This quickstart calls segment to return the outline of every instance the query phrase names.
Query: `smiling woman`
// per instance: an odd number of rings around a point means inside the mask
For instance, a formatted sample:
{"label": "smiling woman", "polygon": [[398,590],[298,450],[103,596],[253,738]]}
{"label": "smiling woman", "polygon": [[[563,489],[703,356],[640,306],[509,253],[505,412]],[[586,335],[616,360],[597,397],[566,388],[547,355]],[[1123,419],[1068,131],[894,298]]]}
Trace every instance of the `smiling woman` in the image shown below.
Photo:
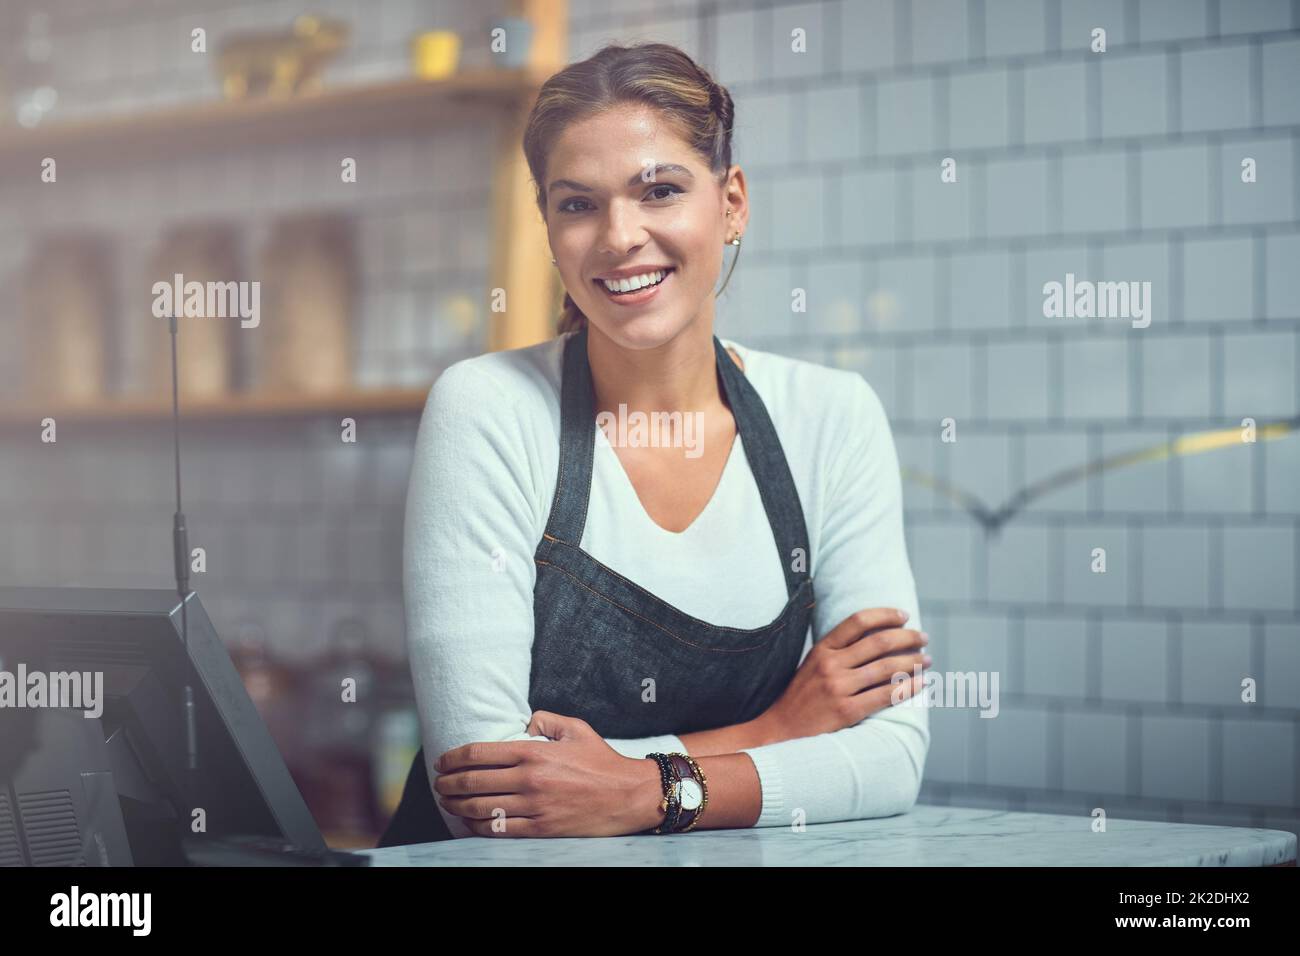
{"label": "smiling woman", "polygon": [[[553,77],[541,91],[525,133],[523,148],[537,187],[538,200],[566,289],[559,327],[561,333],[580,329],[609,313],[586,279],[603,289],[601,279],[629,279],[658,269],[671,273],[680,267],[688,285],[672,316],[683,322],[683,302],[707,298],[720,268],[722,241],[738,247],[749,216],[744,173],[730,162],[734,109],[730,94],[681,51],[663,44],[644,44],[634,48],[610,47]],[[584,274],[584,269],[603,268],[580,250],[588,248],[602,209],[615,230],[642,213],[654,218],[663,253],[681,257],[629,266]],[[622,178],[623,167],[607,168],[604,164],[614,150],[625,157],[632,174]],[[626,303],[639,305],[656,297],[635,295]],[[593,93],[604,92],[603,103],[593,103]]]}
{"label": "smiling woman", "polygon": [[[731,161],[732,99],[684,52],[663,44],[607,48],[547,80],[523,139],[554,258],[567,290],[560,336],[539,345],[472,358],[450,367],[432,388],[420,426],[407,500],[404,577],[410,658],[424,745],[383,845],[465,836],[596,836],[853,819],[905,812],[916,799],[929,738],[925,707],[893,707],[921,688],[927,657],[904,540],[898,460],[880,399],[862,377],[719,340],[712,329],[723,248],[738,241],[749,219],[745,176]],[[693,424],[696,441],[632,442],[624,429],[602,428],[616,414]]]}

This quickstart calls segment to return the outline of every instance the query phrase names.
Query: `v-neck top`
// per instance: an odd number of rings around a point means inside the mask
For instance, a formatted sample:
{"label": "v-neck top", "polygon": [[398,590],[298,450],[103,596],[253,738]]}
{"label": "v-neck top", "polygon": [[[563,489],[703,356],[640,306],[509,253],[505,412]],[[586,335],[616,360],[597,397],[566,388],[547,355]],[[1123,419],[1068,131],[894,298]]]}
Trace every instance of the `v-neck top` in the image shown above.
{"label": "v-neck top", "polygon": [[[490,353],[456,363],[442,374],[430,392],[417,437],[406,506],[404,577],[408,648],[427,760],[471,741],[531,739],[525,730],[532,714],[528,694],[536,571],[532,558],[544,530],[555,490],[559,442],[562,335],[529,348]],[[874,389],[858,374],[749,348],[721,336],[722,345],[740,354],[745,375],[763,400],[781,441],[805,514],[817,601],[803,653],[845,617],[866,607],[896,607],[909,612],[908,628],[923,629],[903,531],[901,478],[888,418]],[[739,433],[708,505],[683,532],[670,532],[651,520],[604,432],[593,422],[597,433],[582,550],[684,612],[712,624],[751,629],[769,623],[787,602],[787,589],[773,534]],[[930,739],[926,707],[899,705],[836,732],[744,749],[757,768],[764,796],[758,826],[789,825],[796,810],[809,823],[903,813],[915,800]],[[685,748],[675,735],[607,741],[629,757]]]}
{"label": "v-neck top", "polygon": [[[656,523],[645,510],[630,479],[603,432],[597,429],[588,517],[580,547],[606,565],[689,614],[713,624],[749,628],[765,625],[779,613],[787,597],[785,580],[776,554],[774,537],[738,433],[710,500],[685,530],[673,533]],[[701,568],[751,567],[750,588],[719,593],[716,573],[701,573]],[[752,533],[735,534],[740,527],[747,527]]]}
{"label": "v-neck top", "polygon": [[[675,538],[691,533],[711,509],[715,501],[725,501],[728,491],[723,491],[736,467],[735,462],[744,455],[741,435],[737,432],[734,436],[731,448],[716,481],[714,489],[709,499],[687,527],[677,532],[665,528],[653,519],[641,506],[650,524],[664,533]],[[630,477],[603,429],[596,427],[596,450],[593,462],[593,483],[596,479],[594,469],[603,468],[614,471],[605,464],[610,458],[623,477],[623,482],[636,500],[641,503]],[[618,478],[609,475],[608,479],[611,495],[617,494]]]}

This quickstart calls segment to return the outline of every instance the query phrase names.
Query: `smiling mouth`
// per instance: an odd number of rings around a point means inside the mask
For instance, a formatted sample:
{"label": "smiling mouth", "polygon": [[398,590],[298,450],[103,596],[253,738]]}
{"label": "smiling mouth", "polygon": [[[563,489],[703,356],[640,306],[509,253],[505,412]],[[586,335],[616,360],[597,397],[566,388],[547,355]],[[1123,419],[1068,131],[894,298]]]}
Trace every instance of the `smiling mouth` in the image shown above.
{"label": "smiling mouth", "polygon": [[676,271],[675,267],[670,267],[662,271],[663,275],[658,281],[626,291],[614,291],[609,289],[604,280],[598,278],[592,280],[605,294],[614,299],[645,297],[651,291],[664,284],[668,277]]}

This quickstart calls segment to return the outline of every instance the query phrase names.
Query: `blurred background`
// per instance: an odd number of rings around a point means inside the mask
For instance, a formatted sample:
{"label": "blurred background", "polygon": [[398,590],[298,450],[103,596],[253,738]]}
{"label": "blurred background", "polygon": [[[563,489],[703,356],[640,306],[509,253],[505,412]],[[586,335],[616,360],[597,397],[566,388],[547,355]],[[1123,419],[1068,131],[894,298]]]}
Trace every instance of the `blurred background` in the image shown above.
{"label": "blurred background", "polygon": [[[0,11],[0,579],[4,584],[169,588],[172,501],[165,328],[150,312],[156,278],[262,280],[261,325],[182,324],[185,509],[206,568],[191,578],[331,843],[372,846],[393,805],[419,736],[404,652],[401,563],[404,493],[423,395],[443,367],[486,349],[528,344],[551,333],[560,295],[522,163],[517,132],[538,83],[610,41],[676,43],[730,88],[736,103],[734,159],[746,169],[753,212],[741,260],[719,305],[719,333],[750,346],[862,372],[887,407],[904,470],[908,546],[938,669],[1000,673],[1000,715],[935,708],[922,802],[1289,829],[1300,829],[1300,439],[1293,430],[1300,402],[1300,5],[1289,0],[715,0],[520,2],[117,0],[8,1]],[[1043,316],[1043,284],[1078,279],[1151,282],[1151,323]],[[341,677],[358,678],[358,703],[338,704]],[[807,290],[807,312],[791,311],[791,290]],[[509,309],[492,311],[492,288],[506,289]],[[1259,425],[1255,442],[1237,436],[1246,417]],[[340,440],[342,419],[356,421],[356,441]],[[1233,428],[1221,446],[1197,436]]]}

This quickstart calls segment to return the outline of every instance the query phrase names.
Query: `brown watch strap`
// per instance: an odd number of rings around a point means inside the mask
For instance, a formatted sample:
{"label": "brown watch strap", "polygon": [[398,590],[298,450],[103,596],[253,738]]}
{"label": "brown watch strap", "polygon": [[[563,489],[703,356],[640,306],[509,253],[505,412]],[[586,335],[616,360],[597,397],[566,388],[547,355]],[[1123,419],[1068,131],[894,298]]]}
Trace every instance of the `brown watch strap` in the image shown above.
{"label": "brown watch strap", "polygon": [[[695,780],[703,788],[703,784],[698,779],[690,762],[679,754],[669,754],[669,760],[674,772],[679,780]],[[679,813],[673,832],[679,832],[688,827],[699,814],[703,806],[692,809],[682,808]]]}

